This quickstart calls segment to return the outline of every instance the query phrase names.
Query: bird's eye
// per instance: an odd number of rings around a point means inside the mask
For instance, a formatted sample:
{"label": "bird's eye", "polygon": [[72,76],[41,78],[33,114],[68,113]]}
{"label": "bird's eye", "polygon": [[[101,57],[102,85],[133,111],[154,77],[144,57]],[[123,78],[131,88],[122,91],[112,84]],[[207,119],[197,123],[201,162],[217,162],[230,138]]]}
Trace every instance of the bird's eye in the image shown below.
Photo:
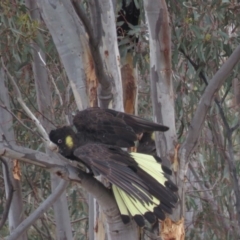
{"label": "bird's eye", "polygon": [[59,139],[58,142],[58,144],[61,144],[62,143],[62,139]]}

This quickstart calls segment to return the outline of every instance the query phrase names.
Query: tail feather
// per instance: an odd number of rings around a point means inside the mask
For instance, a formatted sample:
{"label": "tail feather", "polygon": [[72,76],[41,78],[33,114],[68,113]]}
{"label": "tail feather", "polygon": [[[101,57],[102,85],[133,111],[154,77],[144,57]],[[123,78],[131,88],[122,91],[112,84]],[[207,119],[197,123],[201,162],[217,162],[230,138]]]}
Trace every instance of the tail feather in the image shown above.
{"label": "tail feather", "polygon": [[126,224],[130,222],[130,219],[129,212],[123,200],[118,191],[118,188],[114,185],[112,185],[112,187],[114,195],[115,198],[120,212],[123,223]]}
{"label": "tail feather", "polygon": [[[139,227],[143,227],[145,225],[144,220],[145,218],[151,225],[155,222],[157,218],[163,220],[165,219],[165,215],[164,212],[166,209],[161,207],[163,206],[162,205],[158,199],[153,196],[152,197],[152,202],[144,203],[144,204],[138,200],[132,197],[116,186],[114,185],[112,186],[114,195],[121,214],[122,219],[124,223],[128,223],[130,221],[130,217],[131,215]],[[138,189],[141,191],[143,190]]]}
{"label": "tail feather", "polygon": [[125,205],[134,219],[138,226],[143,227],[145,225],[144,220],[144,219],[141,213],[132,202],[131,199],[131,197],[119,188],[117,188],[118,192],[120,195],[122,199],[122,200],[125,204]]}
{"label": "tail feather", "polygon": [[138,164],[139,168],[138,171],[138,175],[142,178],[149,189],[149,193],[156,197],[158,199],[159,199],[162,204],[171,209],[178,200],[178,198],[174,192],[177,191],[177,186],[172,182],[164,171],[163,172],[162,166],[153,156],[137,153],[131,153],[131,155]]}

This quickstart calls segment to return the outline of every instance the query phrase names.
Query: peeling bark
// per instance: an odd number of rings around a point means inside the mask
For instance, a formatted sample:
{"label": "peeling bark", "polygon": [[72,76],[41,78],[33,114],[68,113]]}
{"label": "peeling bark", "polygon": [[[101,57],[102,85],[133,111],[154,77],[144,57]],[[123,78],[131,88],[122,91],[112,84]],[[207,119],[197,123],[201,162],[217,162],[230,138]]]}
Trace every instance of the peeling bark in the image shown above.
{"label": "peeling bark", "polygon": [[127,56],[126,60],[121,69],[122,80],[123,90],[124,112],[131,114],[135,114],[135,110],[137,94],[137,84],[136,69],[134,69],[133,64],[133,59],[131,53],[128,53]]}
{"label": "peeling bark", "polygon": [[161,233],[160,235],[162,239],[167,240],[184,240],[185,238],[184,220],[185,219],[182,219],[177,222],[175,222],[168,218],[166,218],[161,224]]}

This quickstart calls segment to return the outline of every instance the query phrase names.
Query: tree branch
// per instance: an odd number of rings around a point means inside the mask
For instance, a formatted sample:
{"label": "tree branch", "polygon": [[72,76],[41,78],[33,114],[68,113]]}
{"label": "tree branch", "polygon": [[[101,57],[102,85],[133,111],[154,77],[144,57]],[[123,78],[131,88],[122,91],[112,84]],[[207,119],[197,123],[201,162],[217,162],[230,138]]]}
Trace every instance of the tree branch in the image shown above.
{"label": "tree branch", "polygon": [[[219,109],[219,113],[224,124],[227,133],[228,145],[229,156],[226,158],[228,162],[229,167],[232,178],[234,190],[236,198],[236,207],[238,219],[238,223],[240,224],[240,192],[238,183],[238,179],[237,175],[236,166],[234,162],[234,158],[232,142],[232,132],[239,127],[239,123],[237,124],[232,128],[231,129],[229,125],[226,117],[222,108],[221,104],[224,100],[230,88],[228,88],[220,104],[217,98],[218,97],[214,97],[214,100]],[[191,59],[191,58],[186,55],[182,49],[181,51],[187,58],[193,66],[197,72],[198,67]],[[208,83],[202,71],[200,71],[199,76],[202,78],[206,85],[208,85]]]}
{"label": "tree branch", "polygon": [[[189,168],[191,171],[196,180],[201,188],[203,189],[202,194],[203,194],[206,201],[207,202],[209,203],[209,206],[211,206],[214,212],[219,213],[219,209],[218,205],[217,205],[213,195],[212,192],[203,185],[202,182],[199,177],[191,163],[189,163]],[[217,220],[219,220],[219,223],[223,224],[224,227],[226,231],[229,231],[231,229],[229,225],[226,221],[221,218]]]}
{"label": "tree branch", "polygon": [[184,177],[187,170],[187,165],[189,161],[189,157],[191,153],[196,145],[200,132],[202,129],[205,118],[215,94],[219,89],[236,64],[237,64],[240,59],[240,44],[232,54],[217,72],[209,83],[204,92],[201,98],[198,106],[194,116],[192,120],[185,140],[181,147],[180,152],[180,163],[179,176],[182,181],[184,180]]}
{"label": "tree branch", "polygon": [[32,150],[27,148],[16,146],[4,145],[0,138],[0,156],[4,156],[12,158],[16,158],[21,161],[28,163],[37,165],[46,169],[51,172],[55,173],[61,177],[66,178],[66,175],[62,173],[68,171],[67,180],[68,180],[77,182],[91,194],[96,198],[107,218],[109,224],[109,228],[110,234],[118,233],[115,239],[121,236],[121,232],[127,233],[127,229],[136,227],[132,221],[129,225],[124,225],[121,220],[119,211],[115,200],[113,196],[110,191],[103,186],[100,182],[96,180],[93,176],[83,172],[72,163],[60,155],[55,153],[54,157],[58,158],[58,164],[55,164],[56,160],[44,153]]}
{"label": "tree branch", "polygon": [[2,57],[1,56],[1,60],[3,68],[7,74],[12,83],[13,86],[15,90],[17,95],[17,99],[19,103],[22,107],[26,113],[32,120],[35,124],[39,131],[42,135],[42,139],[45,143],[49,143],[50,141],[47,133],[43,127],[40,122],[35,116],[32,112],[27,106],[24,102],[22,96],[22,95],[13,77],[10,73],[5,65]]}
{"label": "tree branch", "polygon": [[2,108],[12,115],[12,118],[13,116],[16,121],[17,121],[25,128],[33,134],[36,135],[41,138],[41,135],[37,132],[34,131],[21,121],[10,109],[8,109],[6,105],[0,103],[0,107]]}
{"label": "tree branch", "polygon": [[54,189],[52,193],[36,210],[27,218],[16,228],[8,238],[8,240],[12,240],[16,239],[23,234],[25,230],[26,230],[39,218],[49,209],[60,196],[66,188],[69,182],[62,179],[56,189]]}
{"label": "tree branch", "polygon": [[0,162],[1,160],[5,168],[6,177],[7,181],[8,189],[8,194],[6,194],[6,199],[7,197],[5,208],[4,206],[4,210],[2,214],[2,218],[0,222],[0,230],[1,230],[7,219],[13,196],[14,188],[13,190],[13,185],[11,181],[8,165],[6,160],[1,157],[0,158]]}
{"label": "tree branch", "polygon": [[[92,54],[96,71],[97,78],[101,85],[100,95],[100,99],[104,99],[103,103],[101,105],[106,108],[107,108],[109,103],[113,96],[112,95],[112,91],[111,80],[104,70],[103,59],[102,59],[100,51],[98,42],[100,41],[100,38],[95,38],[92,27],[91,28],[90,22],[85,13],[82,9],[80,5],[76,0],[72,0],[72,2],[77,14],[83,23],[87,32],[89,36],[90,49]],[[98,5],[98,1],[95,1],[95,4]],[[101,23],[100,19],[99,20]]]}

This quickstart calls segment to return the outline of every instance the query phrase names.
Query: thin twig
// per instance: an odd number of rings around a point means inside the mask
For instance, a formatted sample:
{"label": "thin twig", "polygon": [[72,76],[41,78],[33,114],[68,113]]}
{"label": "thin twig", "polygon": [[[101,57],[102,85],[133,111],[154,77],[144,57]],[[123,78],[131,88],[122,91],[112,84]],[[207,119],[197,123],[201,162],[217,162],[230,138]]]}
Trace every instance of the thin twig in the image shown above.
{"label": "thin twig", "polygon": [[51,205],[56,201],[66,188],[68,184],[68,181],[63,180],[62,179],[56,189],[54,189],[52,193],[38,208],[15,229],[8,238],[8,240],[12,240],[16,239],[22,235],[24,231],[36,221],[44,212],[48,210]]}
{"label": "thin twig", "polygon": [[230,133],[230,128],[226,118],[223,110],[222,107],[216,98],[215,97],[215,101],[218,107],[221,118],[228,133],[229,131]]}
{"label": "thin twig", "polygon": [[80,218],[70,222],[72,223],[70,224],[75,223],[85,220],[88,220],[88,217],[82,217],[84,218]]}
{"label": "thin twig", "polygon": [[239,122],[229,130],[232,132],[233,132],[237,129],[239,128],[240,124],[240,122]]}
{"label": "thin twig", "polygon": [[19,103],[22,107],[26,113],[32,120],[35,124],[39,131],[42,135],[42,140],[46,142],[44,143],[48,143],[50,141],[47,133],[43,127],[40,122],[35,116],[32,112],[27,106],[24,102],[22,96],[22,95],[13,77],[10,73],[5,65],[2,57],[1,56],[1,60],[3,68],[7,74],[12,83],[17,94],[17,99]]}
{"label": "thin twig", "polygon": [[51,239],[53,238],[49,238],[49,237],[44,231],[40,230],[36,224],[31,225],[33,226],[38,233],[38,234],[42,236],[40,237],[43,239]]}
{"label": "thin twig", "polygon": [[41,138],[42,137],[39,133],[34,131],[22,122],[15,114],[4,105],[2,104],[0,104],[0,108],[1,107],[4,109],[14,117],[21,125],[32,133],[32,134],[37,135]]}
{"label": "thin twig", "polygon": [[59,90],[54,80],[53,76],[51,72],[47,66],[46,63],[41,55],[41,52],[36,50],[34,46],[32,46],[35,51],[37,51],[39,57],[44,66],[48,73],[50,77],[52,83],[55,89],[55,91],[59,98],[60,103],[61,107],[63,105],[63,101]]}
{"label": "thin twig", "polygon": [[229,84],[227,89],[225,93],[220,102],[221,102],[221,104],[226,100],[224,99],[228,96],[227,95],[229,92],[232,86],[232,84]]}
{"label": "thin twig", "polygon": [[[229,156],[227,159],[231,175],[232,176],[233,186],[236,198],[236,208],[238,219],[238,224],[240,224],[240,192],[238,183],[238,179],[236,170],[236,166],[234,163],[234,158],[232,140],[232,129],[230,128],[223,110],[221,105],[217,98],[218,97],[214,97],[214,100],[219,109],[219,113],[223,122],[227,132],[228,148]],[[200,71],[199,76],[202,78],[206,85],[208,85],[205,76],[202,71]],[[191,64],[194,66],[195,70],[197,70],[197,65],[189,58],[191,57],[187,57]],[[236,65],[237,60],[237,56],[234,56],[236,59],[233,60],[236,62],[234,62]],[[181,51],[186,57],[186,55],[182,49]],[[234,125],[234,129],[238,127],[238,125],[236,125],[235,127]],[[223,66],[224,66],[223,64],[222,68],[223,70]],[[218,74],[220,71],[219,69]],[[216,73],[215,77],[217,75]],[[226,62],[225,65],[226,67]]]}
{"label": "thin twig", "polygon": [[5,168],[6,177],[7,183],[6,181],[6,185],[8,185],[8,192],[7,197],[6,204],[3,211],[2,216],[2,218],[0,222],[0,230],[1,230],[5,223],[8,217],[8,215],[10,208],[13,196],[14,189],[13,186],[10,176],[9,169],[8,165],[6,160],[1,157],[0,156],[0,160],[3,164]]}

